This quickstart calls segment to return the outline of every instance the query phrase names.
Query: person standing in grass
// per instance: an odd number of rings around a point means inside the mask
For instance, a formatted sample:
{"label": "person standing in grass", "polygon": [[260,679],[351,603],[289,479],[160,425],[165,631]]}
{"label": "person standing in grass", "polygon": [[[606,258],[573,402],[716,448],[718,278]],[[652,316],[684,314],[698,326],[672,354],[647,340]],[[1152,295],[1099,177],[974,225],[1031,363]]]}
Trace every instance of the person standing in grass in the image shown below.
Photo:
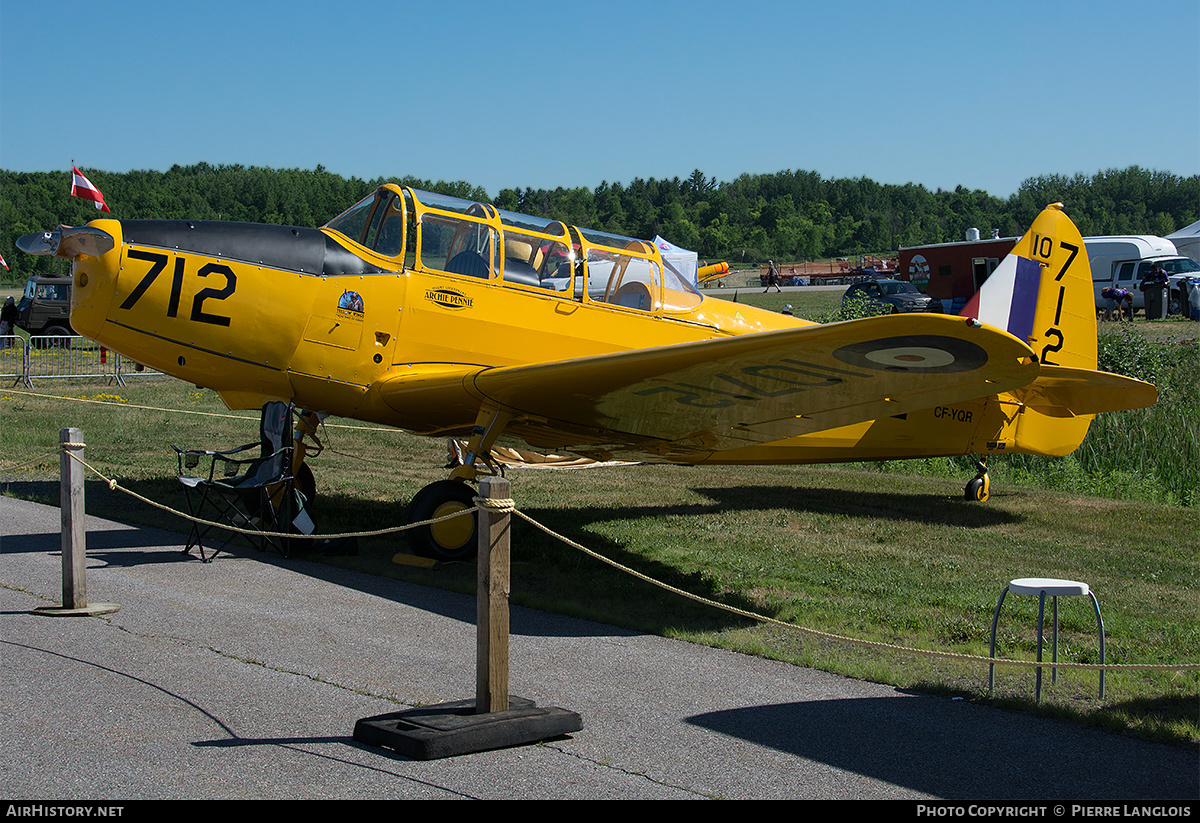
{"label": "person standing in grass", "polygon": [[9,348],[13,343],[10,336],[14,334],[15,325],[19,315],[13,299],[11,296],[6,298],[3,308],[0,311],[0,348]]}
{"label": "person standing in grass", "polygon": [[1144,297],[1146,317],[1150,320],[1152,298],[1150,293],[1154,292],[1159,301],[1158,305],[1162,307],[1166,302],[1169,285],[1169,278],[1161,263],[1155,262],[1142,279],[1140,285],[1140,289],[1143,293]]}

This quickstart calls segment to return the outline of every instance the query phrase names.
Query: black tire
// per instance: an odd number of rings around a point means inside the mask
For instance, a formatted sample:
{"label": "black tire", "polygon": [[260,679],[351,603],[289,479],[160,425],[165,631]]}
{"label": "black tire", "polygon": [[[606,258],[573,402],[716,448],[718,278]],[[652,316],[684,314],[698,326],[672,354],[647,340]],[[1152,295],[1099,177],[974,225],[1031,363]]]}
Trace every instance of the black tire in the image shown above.
{"label": "black tire", "polygon": [[987,500],[989,495],[986,482],[981,478],[977,477],[969,481],[965,490],[965,499],[977,502],[983,502]]}
{"label": "black tire", "polygon": [[[478,522],[476,512],[470,515],[407,531],[410,548],[415,554],[445,561],[469,560],[476,555],[478,535]],[[417,493],[409,504],[407,522],[412,523],[440,517],[458,510],[474,509],[475,489],[463,482],[455,480],[442,480],[426,486]],[[464,522],[469,520],[469,530]]]}
{"label": "black tire", "polygon": [[61,326],[51,326],[44,329],[41,334],[51,338],[59,338],[48,340],[43,342],[43,346],[55,348],[71,348],[71,341],[68,339],[60,339],[73,335],[70,330]]}
{"label": "black tire", "polygon": [[1172,291],[1169,293],[1168,306],[1168,313],[1175,315],[1183,313],[1185,304],[1182,295],[1182,291]]}

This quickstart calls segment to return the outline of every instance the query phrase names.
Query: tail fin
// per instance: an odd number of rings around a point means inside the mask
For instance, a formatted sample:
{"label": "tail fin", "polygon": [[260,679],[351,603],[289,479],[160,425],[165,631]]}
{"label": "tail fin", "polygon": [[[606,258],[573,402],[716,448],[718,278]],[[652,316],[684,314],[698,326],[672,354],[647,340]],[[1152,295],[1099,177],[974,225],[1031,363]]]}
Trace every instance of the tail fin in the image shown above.
{"label": "tail fin", "polygon": [[1043,209],[1026,233],[971,299],[961,313],[1006,330],[1029,344],[1038,355],[1042,364],[1095,370],[1097,365],[1097,332],[1093,286],[1088,258],[1080,232],[1065,214],[1061,202]]}
{"label": "tail fin", "polygon": [[1142,382],[1097,372],[1097,328],[1091,272],[1082,236],[1058,203],[1043,209],[1027,232],[969,302],[962,313],[1003,329],[1029,344],[1040,359],[1039,378],[1025,388],[1001,394],[995,399],[1005,418],[994,439],[988,438],[987,450],[1059,456],[1073,452],[1082,441],[1096,412],[1153,404],[1154,388]]}

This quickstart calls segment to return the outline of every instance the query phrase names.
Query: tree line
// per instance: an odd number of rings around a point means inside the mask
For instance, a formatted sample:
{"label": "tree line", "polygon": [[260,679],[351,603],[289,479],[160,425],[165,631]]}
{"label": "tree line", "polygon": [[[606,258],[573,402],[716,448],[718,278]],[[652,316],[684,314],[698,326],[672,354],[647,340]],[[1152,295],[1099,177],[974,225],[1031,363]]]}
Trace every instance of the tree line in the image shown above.
{"label": "tree line", "polygon": [[[687,179],[635,179],[627,184],[603,182],[595,188],[502,189],[495,198],[471,183],[400,178],[346,179],[319,166],[314,170],[278,169],[201,163],[158,171],[109,172],[85,170],[118,218],[213,219],[315,227],[325,223],[382,183],[393,182],[497,205],[501,208],[644,239],[661,236],[712,261],[755,264],[768,258],[786,262],[893,253],[900,247],[962,240],[970,227],[1004,236],[1021,236],[1044,205],[1061,201],[1084,235],[1127,234],[1166,235],[1199,219],[1200,176],[1185,177],[1134,167],[1086,175],[1033,177],[1007,200],[966,188],[932,191],[919,184],[889,185],[863,178],[829,179],[808,170],[742,176],[722,183],[696,169]],[[13,244],[17,237],[61,224],[78,225],[104,215],[87,201],[69,196],[70,172],[14,172],[0,169],[0,252],[10,267],[9,282],[55,267],[53,260],[18,253]]]}

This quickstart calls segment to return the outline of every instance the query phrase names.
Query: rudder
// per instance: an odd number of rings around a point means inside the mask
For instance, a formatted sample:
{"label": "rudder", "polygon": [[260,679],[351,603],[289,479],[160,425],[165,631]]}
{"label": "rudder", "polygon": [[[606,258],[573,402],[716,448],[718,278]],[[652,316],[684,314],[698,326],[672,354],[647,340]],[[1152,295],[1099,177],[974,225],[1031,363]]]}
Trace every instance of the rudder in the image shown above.
{"label": "rudder", "polygon": [[1004,329],[1030,345],[1043,364],[1095,370],[1097,363],[1097,336],[1093,288],[1089,263],[1081,234],[1065,213],[1061,202],[1049,206],[1040,213],[1030,228],[967,304],[961,314]]}

